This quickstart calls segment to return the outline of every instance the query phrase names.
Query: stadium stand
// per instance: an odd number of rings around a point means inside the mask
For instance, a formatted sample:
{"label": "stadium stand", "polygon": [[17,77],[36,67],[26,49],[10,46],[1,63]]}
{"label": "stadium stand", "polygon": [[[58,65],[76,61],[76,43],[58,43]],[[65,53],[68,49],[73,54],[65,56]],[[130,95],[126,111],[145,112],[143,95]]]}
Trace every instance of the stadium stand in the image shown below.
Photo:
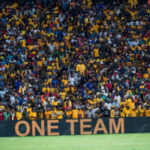
{"label": "stadium stand", "polygon": [[44,1],[36,0],[34,1],[14,1],[9,3],[3,2],[0,9],[0,99],[0,120],[43,119],[81,118],[122,117],[150,116],[150,30],[150,10],[147,1],[130,0],[121,2],[121,0],[115,1],[81,0],[55,0],[51,1],[45,0]]}

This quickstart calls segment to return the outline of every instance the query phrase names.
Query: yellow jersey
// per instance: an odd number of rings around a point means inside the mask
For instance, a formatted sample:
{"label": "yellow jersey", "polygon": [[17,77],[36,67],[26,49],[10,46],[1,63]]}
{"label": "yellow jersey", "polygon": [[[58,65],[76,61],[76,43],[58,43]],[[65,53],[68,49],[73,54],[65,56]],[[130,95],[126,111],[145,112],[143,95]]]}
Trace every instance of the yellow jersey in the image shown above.
{"label": "yellow jersey", "polygon": [[57,119],[57,110],[53,110],[55,111],[52,111],[51,115],[51,119]]}
{"label": "yellow jersey", "polygon": [[68,118],[71,118],[72,112],[73,111],[69,110],[65,112],[67,113],[66,114]]}
{"label": "yellow jersey", "polygon": [[16,114],[16,118],[17,120],[21,120],[23,117],[23,116],[22,112],[17,112]]}
{"label": "yellow jersey", "polygon": [[43,119],[44,117],[44,116],[43,112],[40,112],[38,117],[39,119]]}
{"label": "yellow jersey", "polygon": [[115,110],[112,109],[110,112],[110,117],[115,117]]}
{"label": "yellow jersey", "polygon": [[124,111],[125,115],[125,117],[129,117],[130,115],[130,110],[125,109]]}
{"label": "yellow jersey", "polygon": [[45,118],[48,119],[50,119],[51,113],[51,111],[45,111],[44,115],[45,113]]}
{"label": "yellow jersey", "polygon": [[32,108],[31,107],[27,107],[27,111],[28,113],[32,112]]}
{"label": "yellow jersey", "polygon": [[139,112],[139,116],[142,117],[144,116],[145,110],[146,109],[141,109],[140,107]]}
{"label": "yellow jersey", "polygon": [[73,110],[72,111],[72,117],[73,119],[77,119],[79,114],[79,111],[75,109]]}
{"label": "yellow jersey", "polygon": [[150,109],[146,110],[145,111],[145,116],[148,116],[146,117],[150,116]]}
{"label": "yellow jersey", "polygon": [[57,114],[57,119],[63,119],[64,112],[62,111],[58,111]]}
{"label": "yellow jersey", "polygon": [[83,118],[85,117],[85,114],[83,110],[80,110],[79,113],[80,117]]}
{"label": "yellow jersey", "polygon": [[31,120],[35,120],[37,117],[37,113],[35,112],[30,112],[29,115],[29,119]]}
{"label": "yellow jersey", "polygon": [[130,117],[137,117],[138,115],[138,110],[131,110],[130,113]]}

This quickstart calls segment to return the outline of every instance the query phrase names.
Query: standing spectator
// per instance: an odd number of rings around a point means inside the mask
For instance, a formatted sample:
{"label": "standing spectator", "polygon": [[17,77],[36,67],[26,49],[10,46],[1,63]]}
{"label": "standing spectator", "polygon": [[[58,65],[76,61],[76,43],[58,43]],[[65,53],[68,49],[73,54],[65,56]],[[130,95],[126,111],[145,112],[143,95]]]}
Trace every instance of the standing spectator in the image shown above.
{"label": "standing spectator", "polygon": [[0,110],[0,121],[4,120],[4,114],[1,108]]}
{"label": "standing spectator", "polygon": [[9,109],[8,109],[4,111],[4,120],[10,120],[10,114]]}
{"label": "standing spectator", "polygon": [[16,119],[19,120],[23,119],[23,113],[20,111],[22,110],[18,110],[16,113]]}

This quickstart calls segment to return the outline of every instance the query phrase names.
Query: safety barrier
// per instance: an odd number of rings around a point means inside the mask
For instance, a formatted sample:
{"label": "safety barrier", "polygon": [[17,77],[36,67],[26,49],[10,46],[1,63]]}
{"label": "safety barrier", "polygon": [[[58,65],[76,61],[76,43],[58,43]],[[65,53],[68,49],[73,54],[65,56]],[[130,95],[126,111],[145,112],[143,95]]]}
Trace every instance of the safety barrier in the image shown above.
{"label": "safety barrier", "polygon": [[14,121],[0,121],[0,137],[17,136],[41,136],[60,135],[84,135],[89,134],[87,135],[94,134],[110,134],[115,133],[113,134],[122,133],[143,133],[150,132],[150,117],[136,117],[134,118],[110,118],[90,119],[71,119],[51,120],[42,120],[30,121],[26,120]]}

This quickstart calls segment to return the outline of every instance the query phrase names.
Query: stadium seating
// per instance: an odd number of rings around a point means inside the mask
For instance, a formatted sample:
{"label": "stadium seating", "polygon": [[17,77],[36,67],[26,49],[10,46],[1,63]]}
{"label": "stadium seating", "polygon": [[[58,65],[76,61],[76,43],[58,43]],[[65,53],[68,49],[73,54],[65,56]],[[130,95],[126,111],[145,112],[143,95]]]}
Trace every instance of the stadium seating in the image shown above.
{"label": "stadium seating", "polygon": [[113,1],[113,3],[107,3],[96,0],[75,0],[41,1],[36,0],[19,3],[2,3],[0,11],[0,65],[0,120],[43,119],[81,118],[121,117],[150,116],[150,44],[149,17],[150,11],[147,3],[142,3],[138,4],[138,0],[121,3],[118,1]]}

